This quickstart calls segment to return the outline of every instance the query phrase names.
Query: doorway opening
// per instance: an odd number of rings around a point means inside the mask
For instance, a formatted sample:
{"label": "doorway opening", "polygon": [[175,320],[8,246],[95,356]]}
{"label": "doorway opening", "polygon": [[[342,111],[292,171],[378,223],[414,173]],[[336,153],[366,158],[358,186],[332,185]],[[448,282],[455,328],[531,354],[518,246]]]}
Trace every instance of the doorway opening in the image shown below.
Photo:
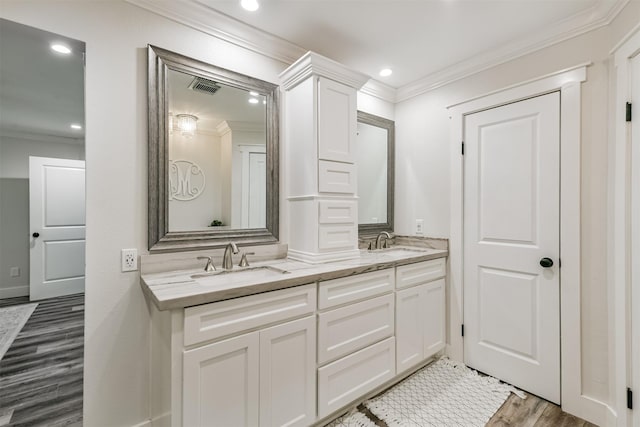
{"label": "doorway opening", "polygon": [[3,397],[0,413],[1,424],[73,424],[82,422],[84,330],[85,250],[85,102],[84,97],[85,65],[85,43],[77,40],[0,18],[0,324],[0,391]]}

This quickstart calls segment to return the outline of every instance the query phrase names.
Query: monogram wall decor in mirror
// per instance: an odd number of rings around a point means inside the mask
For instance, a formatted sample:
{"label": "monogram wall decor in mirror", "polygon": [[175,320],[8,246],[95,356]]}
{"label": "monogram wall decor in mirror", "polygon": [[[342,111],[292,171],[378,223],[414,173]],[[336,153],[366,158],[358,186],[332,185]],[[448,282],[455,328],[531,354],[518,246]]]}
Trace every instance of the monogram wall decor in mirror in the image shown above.
{"label": "monogram wall decor in mirror", "polygon": [[278,86],[153,46],[148,46],[149,132],[149,234],[149,248],[150,252],[200,249],[224,246],[230,241],[247,244],[269,243],[278,241],[278,165],[279,125]]}
{"label": "monogram wall decor in mirror", "polygon": [[358,111],[358,117],[356,147],[356,160],[358,167],[358,211],[359,235],[366,235],[376,234],[382,231],[393,231],[394,201],[394,163],[395,126],[394,121],[360,111]]}

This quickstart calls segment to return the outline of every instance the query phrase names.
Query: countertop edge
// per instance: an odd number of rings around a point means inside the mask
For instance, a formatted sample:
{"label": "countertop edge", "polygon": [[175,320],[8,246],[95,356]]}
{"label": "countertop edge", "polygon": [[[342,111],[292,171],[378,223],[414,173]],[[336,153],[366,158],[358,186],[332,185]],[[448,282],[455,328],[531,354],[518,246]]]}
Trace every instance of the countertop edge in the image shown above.
{"label": "countertop edge", "polygon": [[141,275],[140,282],[144,294],[150,298],[159,311],[179,309],[237,298],[304,285],[315,282],[335,279],[410,264],[442,258],[449,257],[449,250],[434,250],[430,253],[410,256],[402,259],[386,261],[377,261],[358,266],[344,266],[337,265],[335,270],[312,273],[284,279],[272,280],[231,289],[212,290],[210,292],[160,300]]}

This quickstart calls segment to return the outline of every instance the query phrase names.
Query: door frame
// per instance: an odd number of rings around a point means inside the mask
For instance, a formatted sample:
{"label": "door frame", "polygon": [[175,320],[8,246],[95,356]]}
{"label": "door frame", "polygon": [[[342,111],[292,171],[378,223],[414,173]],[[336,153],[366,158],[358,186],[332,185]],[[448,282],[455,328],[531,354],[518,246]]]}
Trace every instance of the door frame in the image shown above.
{"label": "door frame", "polygon": [[581,238],[580,214],[581,210],[581,165],[580,161],[581,127],[581,83],[586,81],[586,70],[590,63],[584,63],[533,79],[455,104],[448,106],[451,122],[450,134],[451,188],[449,253],[450,257],[450,278],[448,294],[449,324],[450,337],[447,352],[453,359],[463,360],[463,339],[458,332],[463,322],[463,230],[464,164],[460,149],[463,138],[465,115],[557,91],[561,95],[560,120],[560,228],[560,258],[562,262],[560,295],[561,351],[561,395],[562,409],[598,425],[603,425],[606,418],[607,405],[582,394],[581,359],[581,260],[580,256]]}
{"label": "door frame", "polygon": [[[634,261],[630,256],[640,257],[640,237],[631,238],[631,227],[639,226],[637,218],[635,225],[632,220],[640,215],[640,189],[631,187],[633,166],[640,163],[640,135],[631,135],[631,126],[638,128],[639,117],[637,111],[631,123],[625,121],[625,104],[632,98],[631,74],[631,59],[640,53],[640,25],[636,25],[609,53],[614,57],[613,74],[616,80],[615,105],[611,126],[615,130],[609,146],[609,210],[608,235],[612,236],[608,243],[609,316],[609,330],[610,342],[613,348],[613,361],[610,375],[612,379],[611,396],[614,408],[608,415],[608,425],[640,425],[640,414],[638,410],[631,411],[626,408],[626,389],[633,385],[636,396],[640,394],[640,372],[631,372],[631,360],[640,356],[640,293],[631,294],[631,281],[640,275],[637,257]],[[636,111],[640,108],[640,100],[635,100]],[[635,166],[635,178],[638,179],[638,166]],[[631,315],[634,312],[638,314],[634,320]],[[635,405],[639,398],[635,397]]]}

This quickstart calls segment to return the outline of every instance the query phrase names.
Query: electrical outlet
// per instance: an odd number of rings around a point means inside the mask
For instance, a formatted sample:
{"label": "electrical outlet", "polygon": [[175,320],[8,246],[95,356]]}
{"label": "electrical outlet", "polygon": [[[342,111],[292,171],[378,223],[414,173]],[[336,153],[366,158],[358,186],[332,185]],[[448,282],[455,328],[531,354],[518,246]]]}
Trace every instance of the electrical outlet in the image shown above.
{"label": "electrical outlet", "polygon": [[424,223],[423,219],[416,219],[416,223],[415,232],[416,235],[422,235],[423,233],[423,229]]}
{"label": "electrical outlet", "polygon": [[18,267],[11,267],[10,270],[10,277],[20,277],[21,273],[20,268]]}
{"label": "electrical outlet", "polygon": [[138,269],[137,264],[137,249],[121,249],[121,268],[122,272],[135,271]]}

